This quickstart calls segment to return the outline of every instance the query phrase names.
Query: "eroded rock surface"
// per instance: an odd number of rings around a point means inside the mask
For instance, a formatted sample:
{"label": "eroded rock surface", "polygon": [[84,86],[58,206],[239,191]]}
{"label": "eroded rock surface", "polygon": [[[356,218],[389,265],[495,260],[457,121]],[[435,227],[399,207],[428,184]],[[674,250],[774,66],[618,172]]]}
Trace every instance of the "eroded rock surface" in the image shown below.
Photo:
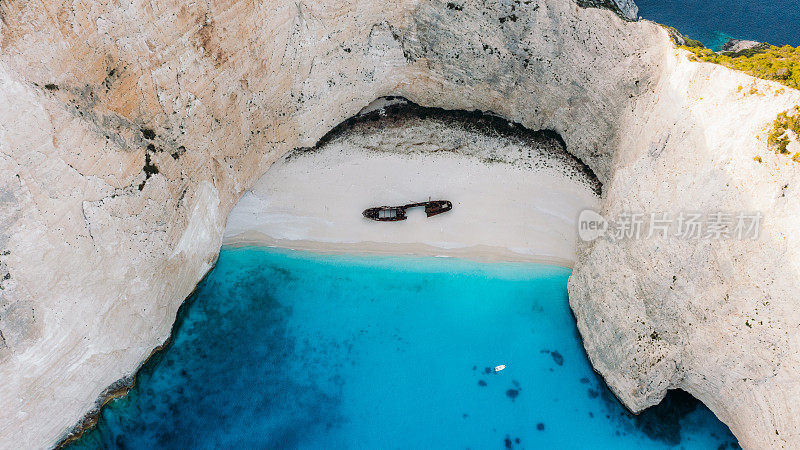
{"label": "eroded rock surface", "polygon": [[570,289],[571,301],[592,362],[623,402],[636,411],[658,402],[669,388],[680,387],[704,401],[749,448],[800,447],[800,309],[796,307],[799,237],[790,226],[798,216],[796,163],[766,151],[766,131],[776,114],[800,103],[800,93],[712,65],[689,62],[655,23],[625,21],[608,9],[581,7],[571,0],[541,0],[488,3],[474,1],[334,2],[98,2],[0,2],[0,380],[0,447],[51,447],[91,410],[106,387],[134,372],[152,350],[167,338],[177,307],[215,260],[227,214],[238,198],[279,156],[294,148],[312,145],[330,129],[380,96],[401,95],[425,106],[493,112],[532,129],[555,129],[570,151],[589,165],[604,184],[603,213],[626,210],[741,209],[765,211],[761,240],[745,242],[601,241],[582,247]]}

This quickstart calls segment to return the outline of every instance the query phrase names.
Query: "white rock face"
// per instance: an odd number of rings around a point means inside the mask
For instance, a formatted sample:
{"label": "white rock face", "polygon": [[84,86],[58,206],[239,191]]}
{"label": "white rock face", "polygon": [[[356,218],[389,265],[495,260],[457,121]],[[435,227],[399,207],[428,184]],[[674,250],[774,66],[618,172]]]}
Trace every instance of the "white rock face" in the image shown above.
{"label": "white rock face", "polygon": [[798,240],[798,165],[766,151],[766,129],[776,114],[800,102],[800,93],[711,65],[688,62],[659,26],[648,22],[626,22],[607,9],[583,9],[571,0],[540,0],[486,5],[478,1],[328,2],[97,2],[3,2],[0,6],[0,250],[0,380],[0,448],[51,447],[90,411],[105,387],[130,374],[168,335],[178,306],[213,263],[227,215],[238,198],[282,153],[313,144],[327,131],[378,97],[394,93],[431,107],[488,110],[533,129],[551,128],[563,136],[569,150],[592,167],[605,186],[602,212],[699,209],[762,210],[766,217],[760,240],[746,242],[598,241],[581,249],[570,288],[571,301],[592,362],[623,402],[635,411],[657,402],[668,388],[681,387],[705,402],[748,448],[800,448],[800,310],[797,306]]}
{"label": "white rock face", "polygon": [[[800,101],[797,91],[782,96],[783,87],[709,65],[697,65],[680,58],[670,61],[656,93],[656,101],[625,119],[639,130],[622,138],[613,176],[606,186],[603,213],[614,217],[622,212],[665,212],[676,218],[681,212],[761,212],[764,216],[758,240],[696,240],[658,238],[612,243],[604,239],[585,247],[570,281],[570,300],[592,363],[626,405],[636,412],[660,400],[668,388],[683,388],[705,402],[734,432],[747,448],[797,448],[800,412],[800,347],[797,275],[799,240],[795,231],[800,205],[797,200],[798,165],[788,158],[768,152],[763,143],[768,123],[779,113]],[[754,86],[759,92],[751,95],[737,86]],[[688,94],[685,99],[675,96],[676,91]],[[763,164],[752,160],[761,155]]]}

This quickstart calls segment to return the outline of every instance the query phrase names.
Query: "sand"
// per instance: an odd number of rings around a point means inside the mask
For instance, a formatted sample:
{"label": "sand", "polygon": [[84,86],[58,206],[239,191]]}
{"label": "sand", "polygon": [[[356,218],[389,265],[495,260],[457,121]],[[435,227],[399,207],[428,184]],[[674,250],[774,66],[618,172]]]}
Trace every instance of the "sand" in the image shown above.
{"label": "sand", "polygon": [[[577,179],[559,160],[550,160],[545,168],[498,161],[488,162],[480,157],[453,152],[413,151],[402,148],[375,150],[374,136],[350,137],[335,140],[313,151],[296,152],[275,163],[241,199],[229,216],[223,240],[223,245],[262,245],[315,251],[360,254],[399,254],[456,257],[489,261],[514,261],[537,262],[571,267],[575,259],[578,214],[586,208],[597,209],[598,198],[585,181]],[[421,208],[408,210],[408,220],[396,222],[376,222],[362,217],[362,211],[367,207],[425,201],[429,199],[453,201],[452,211],[428,219]],[[359,145],[366,139],[372,141],[369,149]],[[415,123],[414,136],[425,123]],[[506,145],[500,137],[494,145]]]}

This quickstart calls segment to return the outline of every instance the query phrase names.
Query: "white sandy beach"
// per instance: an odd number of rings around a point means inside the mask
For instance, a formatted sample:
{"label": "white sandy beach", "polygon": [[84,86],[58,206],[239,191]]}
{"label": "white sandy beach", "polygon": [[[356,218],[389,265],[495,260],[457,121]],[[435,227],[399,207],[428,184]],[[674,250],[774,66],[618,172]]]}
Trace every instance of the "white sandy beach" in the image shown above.
{"label": "white sandy beach", "polygon": [[[297,153],[274,164],[252,189],[245,194],[229,216],[223,242],[227,245],[264,245],[325,252],[402,254],[461,257],[481,260],[546,262],[570,267],[574,262],[578,214],[585,208],[596,208],[599,199],[588,186],[558,167],[561,161],[550,161],[555,167],[531,169],[504,162],[486,162],[480,158],[452,152],[412,151],[397,146],[391,151],[360,148],[363,137],[337,139],[315,151]],[[427,200],[447,199],[453,202],[453,210],[427,219],[422,208],[410,209],[407,221],[377,222],[363,218],[362,212],[365,208],[384,205],[399,205]],[[506,144],[499,138],[492,138],[490,144],[501,146]],[[395,145],[388,137],[378,145]]]}

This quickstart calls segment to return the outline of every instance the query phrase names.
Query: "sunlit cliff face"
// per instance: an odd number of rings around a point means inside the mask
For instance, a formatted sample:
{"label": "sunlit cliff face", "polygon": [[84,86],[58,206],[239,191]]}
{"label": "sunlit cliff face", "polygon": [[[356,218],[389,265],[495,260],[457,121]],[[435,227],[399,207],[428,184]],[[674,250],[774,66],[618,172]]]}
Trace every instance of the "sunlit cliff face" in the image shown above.
{"label": "sunlit cliff face", "polygon": [[[636,412],[659,401],[668,388],[681,387],[709,405],[746,446],[793,446],[799,413],[791,400],[800,396],[797,330],[800,319],[793,303],[798,257],[789,225],[798,213],[791,190],[797,169],[784,160],[752,161],[763,145],[759,132],[780,112],[800,103],[798,94],[723,68],[686,61],[657,24],[625,21],[609,10],[581,7],[569,0],[493,3],[474,2],[405,2],[389,7],[382,1],[253,4],[249,2],[199,3],[3,3],[0,65],[2,198],[0,268],[11,276],[2,282],[0,377],[8,382],[0,394],[0,443],[28,446],[51,446],[88,413],[106,387],[135,371],[143,359],[168,336],[176,309],[215,260],[227,214],[241,194],[280,156],[297,147],[308,146],[377,97],[399,94],[425,106],[488,111],[531,129],[551,129],[562,136],[568,151],[586,163],[604,184],[603,212],[631,209],[762,209],[770,212],[761,241],[703,246],[685,242],[598,243],[581,248],[570,288],[571,303],[592,362],[623,402]],[[757,310],[764,328],[740,327]],[[764,96],[736,92],[739,85],[754,85]],[[656,331],[663,338],[656,342],[639,339]]]}

